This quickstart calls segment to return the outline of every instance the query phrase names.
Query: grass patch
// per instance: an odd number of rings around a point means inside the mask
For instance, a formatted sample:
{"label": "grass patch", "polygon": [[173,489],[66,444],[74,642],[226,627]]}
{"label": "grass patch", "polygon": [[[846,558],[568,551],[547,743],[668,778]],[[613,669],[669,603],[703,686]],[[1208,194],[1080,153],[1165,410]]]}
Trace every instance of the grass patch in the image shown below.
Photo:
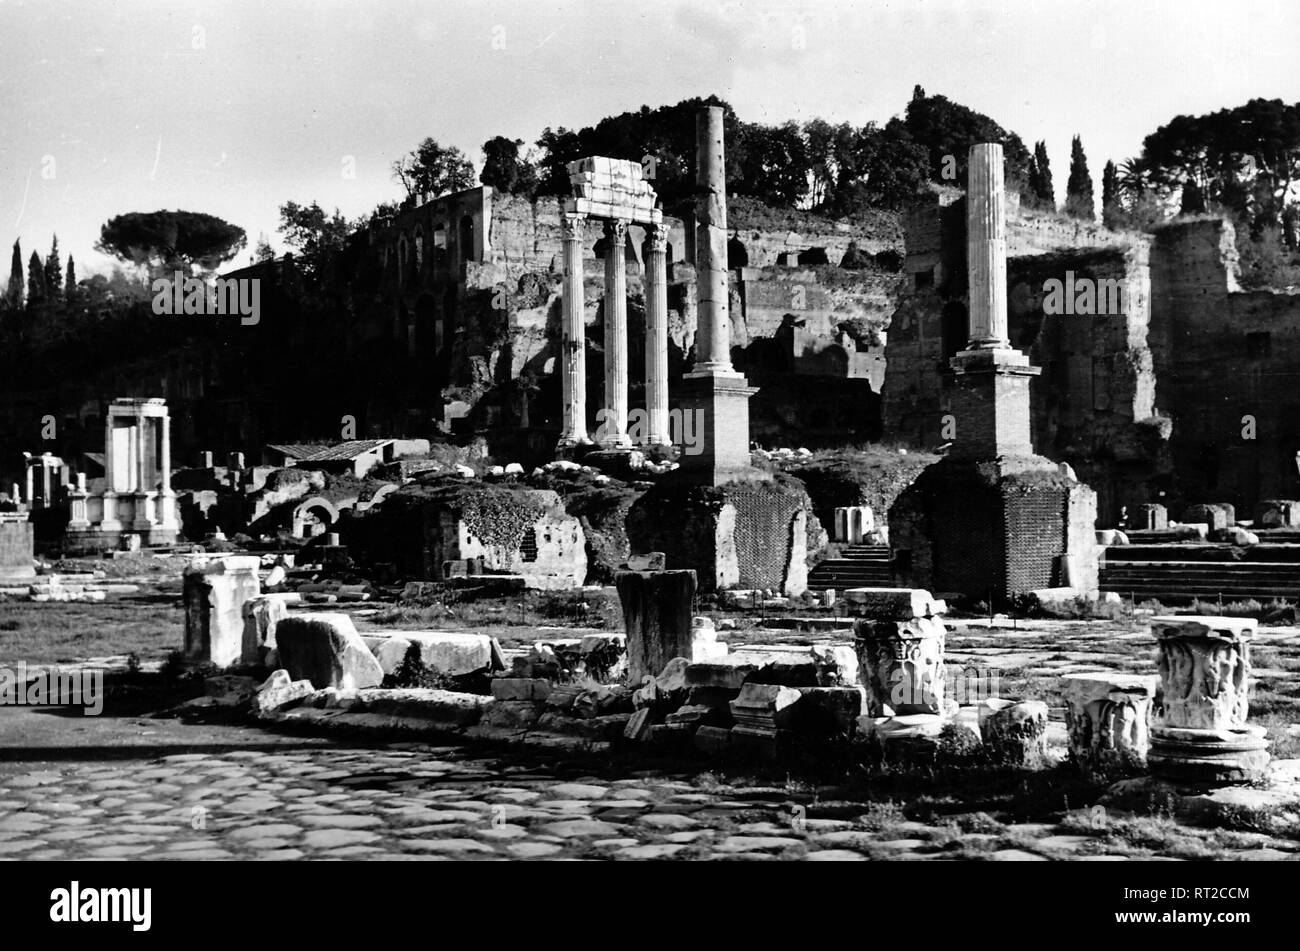
{"label": "grass patch", "polygon": [[180,597],[139,595],[121,597],[97,603],[14,601],[0,605],[0,663],[66,663],[93,657],[135,654],[145,661],[161,660],[182,645],[184,638],[184,620]]}

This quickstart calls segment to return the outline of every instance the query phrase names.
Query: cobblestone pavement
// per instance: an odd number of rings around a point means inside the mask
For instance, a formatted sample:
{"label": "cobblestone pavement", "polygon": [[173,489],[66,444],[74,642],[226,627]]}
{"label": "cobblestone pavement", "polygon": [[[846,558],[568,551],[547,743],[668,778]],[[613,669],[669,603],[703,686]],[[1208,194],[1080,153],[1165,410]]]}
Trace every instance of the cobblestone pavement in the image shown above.
{"label": "cobblestone pavement", "polygon": [[1134,848],[1133,839],[1080,831],[1080,823],[1003,825],[985,817],[986,828],[907,821],[895,807],[825,802],[797,808],[785,787],[721,785],[709,777],[637,772],[616,780],[557,775],[551,766],[524,765],[462,749],[409,744],[373,749],[334,747],[185,753],[130,760],[54,762],[32,769],[0,767],[0,858],[30,860],[79,858],[148,860],[295,859],[781,859],[822,860],[987,858],[992,859],[1195,857],[1210,852],[1230,858],[1295,858],[1300,842],[1244,833],[1189,833]]}

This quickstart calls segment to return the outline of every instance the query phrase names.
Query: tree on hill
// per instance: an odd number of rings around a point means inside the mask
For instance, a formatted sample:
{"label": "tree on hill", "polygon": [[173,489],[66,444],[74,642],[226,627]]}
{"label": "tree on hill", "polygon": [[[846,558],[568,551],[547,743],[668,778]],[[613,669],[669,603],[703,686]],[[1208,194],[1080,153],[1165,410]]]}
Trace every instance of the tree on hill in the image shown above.
{"label": "tree on hill", "polygon": [[280,233],[284,235],[286,243],[297,250],[299,265],[304,273],[319,280],[325,280],[333,271],[335,263],[347,245],[347,240],[356,228],[336,209],[330,216],[315,201],[307,207],[289,201],[280,207]]}
{"label": "tree on hill", "polygon": [[6,290],[6,303],[13,308],[22,308],[24,301],[24,280],[20,241],[15,239],[12,251],[10,274]]}
{"label": "tree on hill", "polygon": [[1102,200],[1103,222],[1107,227],[1115,228],[1119,222],[1119,215],[1122,211],[1121,195],[1119,177],[1117,167],[1113,161],[1108,160],[1103,170],[1102,187]]}
{"label": "tree on hill", "polygon": [[57,235],[53,235],[51,251],[44,263],[44,277],[47,293],[50,298],[56,299],[62,296],[63,288],[62,284],[63,276],[58,247]]}
{"label": "tree on hill", "polygon": [[161,210],[150,213],[134,212],[114,217],[103,225],[96,249],[146,269],[151,277],[178,270],[188,275],[194,267],[204,274],[210,274],[247,244],[244,230],[213,215],[179,210]]}
{"label": "tree on hill", "polygon": [[484,163],[480,178],[481,183],[502,192],[513,194],[533,192],[538,183],[537,170],[530,158],[519,153],[524,141],[503,136],[496,136],[483,143]]}
{"label": "tree on hill", "polygon": [[43,265],[37,253],[33,251],[30,257],[28,265],[28,276],[27,303],[29,307],[43,303],[46,297],[46,288]]}
{"label": "tree on hill", "polygon": [[453,146],[444,147],[430,137],[426,137],[418,146],[405,156],[394,161],[392,168],[394,177],[403,185],[409,198],[422,200],[470,188],[474,183],[474,172],[472,164],[461,151]]}
{"label": "tree on hill", "polygon": [[1179,115],[1145,138],[1140,161],[1149,173],[1151,186],[1168,198],[1180,195],[1179,206],[1184,209],[1221,209],[1244,222],[1256,236],[1272,225],[1282,226],[1288,208],[1296,204],[1296,186],[1300,181],[1300,103],[1287,104],[1280,100],[1253,99],[1244,105],[1199,116]]}
{"label": "tree on hill", "polygon": [[77,280],[73,255],[69,255],[66,267],[66,273],[64,283],[64,296],[70,299],[77,293]]}
{"label": "tree on hill", "polygon": [[739,195],[743,186],[741,170],[744,148],[744,126],[727,103],[716,96],[684,100],[674,105],[652,109],[644,105],[638,110],[603,119],[594,126],[575,131],[562,127],[545,129],[537,141],[539,152],[539,195],[566,195],[570,193],[567,163],[590,156],[602,156],[638,162],[647,168],[651,182],[666,209],[683,209],[694,197],[696,114],[702,105],[718,105],[724,108],[724,132],[726,139],[726,174],[729,191]]}
{"label": "tree on hill", "polygon": [[1044,140],[1035,143],[1033,156],[1030,161],[1028,176],[1028,185],[1038,207],[1054,211],[1056,207],[1053,179],[1048,155]]}
{"label": "tree on hill", "polygon": [[1095,220],[1093,182],[1089,172],[1086,157],[1080,138],[1077,134],[1072,141],[1071,159],[1065,206],[1065,212],[1073,217],[1088,220]]}
{"label": "tree on hill", "polygon": [[798,203],[807,191],[812,165],[808,149],[798,124],[791,121],[780,126],[744,125],[741,147],[741,178],[735,193],[757,198],[770,205],[790,207]]}
{"label": "tree on hill", "polygon": [[[952,101],[941,95],[928,96],[920,86],[916,86],[904,119],[911,140],[927,150],[931,177],[936,182],[964,187],[966,182],[968,154],[971,144],[997,142],[1003,145],[1007,185],[1025,196],[1029,191],[1028,178],[1030,155],[1019,136],[1004,129],[991,118]],[[956,181],[943,178],[943,171],[954,163],[944,161],[949,155],[954,160],[957,171]]]}

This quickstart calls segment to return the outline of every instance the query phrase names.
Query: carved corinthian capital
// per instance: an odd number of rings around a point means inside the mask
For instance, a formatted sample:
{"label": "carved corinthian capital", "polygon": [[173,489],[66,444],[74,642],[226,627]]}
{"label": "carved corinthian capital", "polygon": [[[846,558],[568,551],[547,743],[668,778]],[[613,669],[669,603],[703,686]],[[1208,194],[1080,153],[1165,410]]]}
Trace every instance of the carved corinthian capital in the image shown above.
{"label": "carved corinthian capital", "polygon": [[585,217],[577,214],[564,214],[561,219],[562,235],[562,240],[583,240],[585,228]]}

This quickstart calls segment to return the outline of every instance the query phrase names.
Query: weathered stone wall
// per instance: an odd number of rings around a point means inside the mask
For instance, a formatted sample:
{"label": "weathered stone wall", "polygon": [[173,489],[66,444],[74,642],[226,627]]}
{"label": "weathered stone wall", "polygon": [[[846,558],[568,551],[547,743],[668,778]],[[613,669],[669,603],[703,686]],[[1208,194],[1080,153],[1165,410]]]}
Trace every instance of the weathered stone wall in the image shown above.
{"label": "weathered stone wall", "polygon": [[30,522],[6,519],[0,521],[0,578],[10,579],[34,577],[34,539],[33,526]]}
{"label": "weathered stone wall", "polygon": [[[1096,488],[1103,525],[1117,520],[1123,506],[1138,504],[1166,487],[1170,465],[1158,423],[1156,377],[1148,335],[1151,315],[1150,243],[1147,238],[1036,213],[1008,210],[1008,260],[1008,331],[1013,346],[1024,351],[1043,372],[1030,383],[1031,428],[1034,450],[1050,459],[1069,462],[1082,480]],[[904,272],[907,283],[888,330],[883,404],[885,438],[930,448],[952,441],[960,421],[954,412],[951,357],[965,346],[968,324],[964,253],[965,203],[946,194],[929,198],[910,211]],[[1044,314],[1044,283],[1049,279],[1066,280],[1068,271],[1080,280],[1118,281],[1124,306],[1106,315]]]}
{"label": "weathered stone wall", "polygon": [[[1159,405],[1173,418],[1172,445],[1176,476],[1167,499],[1172,515],[1193,502],[1225,500],[1245,512],[1263,498],[1295,498],[1300,489],[1295,457],[1300,448],[1300,294],[1269,290],[1242,291],[1236,280],[1237,257],[1233,225],[1220,219],[1202,219],[1168,225],[1157,233],[1152,262],[1152,349]],[[1254,439],[1247,438],[1254,421]]]}

